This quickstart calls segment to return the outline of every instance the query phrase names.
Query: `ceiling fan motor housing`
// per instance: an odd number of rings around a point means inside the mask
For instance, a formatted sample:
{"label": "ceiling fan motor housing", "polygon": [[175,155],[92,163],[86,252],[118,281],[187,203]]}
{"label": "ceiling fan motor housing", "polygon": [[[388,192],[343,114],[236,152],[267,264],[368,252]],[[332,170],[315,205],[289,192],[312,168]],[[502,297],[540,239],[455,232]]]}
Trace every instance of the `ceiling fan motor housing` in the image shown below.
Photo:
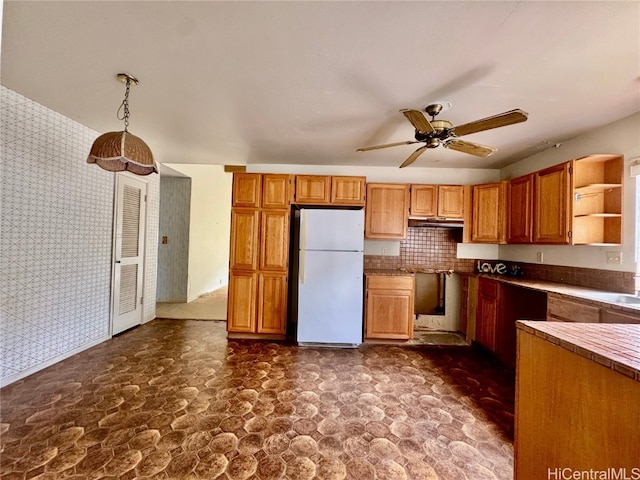
{"label": "ceiling fan motor housing", "polygon": [[440,145],[440,141],[446,140],[451,134],[452,123],[444,120],[430,122],[434,129],[433,132],[428,133],[417,130],[415,132],[415,138],[417,141],[426,143],[428,148],[435,148]]}

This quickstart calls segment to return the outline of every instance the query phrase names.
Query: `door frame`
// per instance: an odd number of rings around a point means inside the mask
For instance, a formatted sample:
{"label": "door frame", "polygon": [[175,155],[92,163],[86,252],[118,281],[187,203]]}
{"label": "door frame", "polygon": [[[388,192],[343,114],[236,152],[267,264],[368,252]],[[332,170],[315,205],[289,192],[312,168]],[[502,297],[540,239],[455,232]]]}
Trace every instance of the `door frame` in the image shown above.
{"label": "door frame", "polygon": [[113,193],[114,197],[113,208],[112,231],[111,273],[110,315],[109,316],[109,336],[113,338],[114,323],[116,308],[115,304],[116,274],[115,262],[116,254],[117,218],[119,209],[121,205],[118,196],[118,189],[123,179],[132,180],[145,184],[143,204],[144,216],[144,222],[139,226],[142,230],[142,238],[143,254],[141,263],[142,273],[142,279],[140,284],[141,292],[140,321],[137,325],[144,323],[144,295],[146,280],[146,259],[148,243],[147,233],[148,211],[148,199],[149,181],[138,176],[130,173],[126,172],[116,172],[114,176],[114,189]]}

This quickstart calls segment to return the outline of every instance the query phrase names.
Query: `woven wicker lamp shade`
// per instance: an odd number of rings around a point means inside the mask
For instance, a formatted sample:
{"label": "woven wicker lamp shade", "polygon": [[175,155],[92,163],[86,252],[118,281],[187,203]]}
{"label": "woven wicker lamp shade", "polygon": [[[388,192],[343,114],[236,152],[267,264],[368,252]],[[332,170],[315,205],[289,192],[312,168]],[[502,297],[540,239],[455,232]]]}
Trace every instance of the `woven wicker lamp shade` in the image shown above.
{"label": "woven wicker lamp shade", "polygon": [[[146,175],[159,172],[150,149],[142,139],[128,132],[129,119],[130,115],[128,99],[131,84],[138,85],[138,80],[132,75],[125,73],[120,73],[115,77],[126,85],[125,95],[117,115],[118,119],[124,121],[124,131],[108,132],[98,137],[94,142],[86,161],[90,164],[95,164],[105,170],[113,172],[128,171],[137,175]],[[121,109],[124,113],[120,115]]]}
{"label": "woven wicker lamp shade", "polygon": [[144,141],[138,137],[126,131],[121,131],[117,132],[108,132],[98,137],[93,144],[87,159],[87,163],[94,163],[106,170],[114,172],[123,171],[129,171],[137,175],[148,175],[152,173],[158,173],[158,169],[150,149]]}

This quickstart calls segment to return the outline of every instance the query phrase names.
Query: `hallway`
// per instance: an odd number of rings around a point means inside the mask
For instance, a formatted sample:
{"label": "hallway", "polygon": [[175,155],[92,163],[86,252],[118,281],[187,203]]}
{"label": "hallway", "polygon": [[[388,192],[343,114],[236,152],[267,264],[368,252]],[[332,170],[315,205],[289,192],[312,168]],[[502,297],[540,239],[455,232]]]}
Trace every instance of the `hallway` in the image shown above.
{"label": "hallway", "polygon": [[2,389],[1,394],[1,470],[3,479],[122,478],[260,480],[280,479],[443,479],[512,479],[513,377],[492,360],[467,347],[415,347],[363,346],[355,350],[303,348],[278,343],[227,341],[224,323],[157,319]]}
{"label": "hallway", "polygon": [[186,303],[166,303],[160,302],[156,304],[156,318],[163,318],[189,320],[215,320],[226,321],[227,309],[227,298],[228,290],[226,286],[212,292],[205,294],[190,302]]}

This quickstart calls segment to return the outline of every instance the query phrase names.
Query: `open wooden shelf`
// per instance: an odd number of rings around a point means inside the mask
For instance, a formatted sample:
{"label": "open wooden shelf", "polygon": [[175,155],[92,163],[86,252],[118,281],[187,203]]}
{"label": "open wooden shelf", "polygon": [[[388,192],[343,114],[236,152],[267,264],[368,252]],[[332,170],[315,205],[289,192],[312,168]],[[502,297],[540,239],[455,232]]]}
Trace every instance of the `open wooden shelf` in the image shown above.
{"label": "open wooden shelf", "polygon": [[572,245],[622,245],[623,157],[618,155],[597,154],[575,160],[573,167],[573,231]]}

